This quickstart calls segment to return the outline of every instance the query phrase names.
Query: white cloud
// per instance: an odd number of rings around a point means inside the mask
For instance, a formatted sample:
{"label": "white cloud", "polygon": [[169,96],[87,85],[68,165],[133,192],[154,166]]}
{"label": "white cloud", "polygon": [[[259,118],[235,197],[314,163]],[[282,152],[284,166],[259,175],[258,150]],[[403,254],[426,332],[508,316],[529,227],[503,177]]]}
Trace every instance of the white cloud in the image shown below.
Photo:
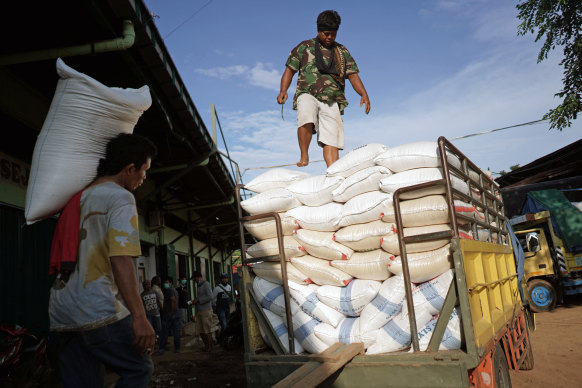
{"label": "white cloud", "polygon": [[249,85],[263,88],[269,90],[279,91],[279,89],[281,74],[272,64],[268,63],[257,62],[253,67],[251,67],[244,65],[237,65],[225,67],[219,67],[207,69],[202,69],[198,68],[193,70],[197,73],[223,80],[239,77],[243,79]]}

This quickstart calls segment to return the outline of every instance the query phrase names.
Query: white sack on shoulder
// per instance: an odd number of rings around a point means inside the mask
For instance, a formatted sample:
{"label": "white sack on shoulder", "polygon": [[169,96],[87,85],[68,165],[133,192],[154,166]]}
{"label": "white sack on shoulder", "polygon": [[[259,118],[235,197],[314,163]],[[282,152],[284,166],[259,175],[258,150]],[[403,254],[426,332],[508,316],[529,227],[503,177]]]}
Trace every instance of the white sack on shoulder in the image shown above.
{"label": "white sack on shoulder", "polygon": [[[256,220],[244,222],[245,229],[254,237],[258,240],[262,240],[277,237],[276,222],[274,218],[270,217],[270,218]],[[291,236],[293,232],[299,226],[295,223],[295,219],[291,217],[285,216],[285,212],[279,213],[283,235]]]}
{"label": "white sack on shoulder", "polygon": [[[376,340],[374,344],[368,348],[366,354],[377,354],[386,353],[404,350],[410,346],[411,342],[411,335],[409,319],[410,318],[404,308],[400,313],[381,328],[372,332],[376,334]],[[416,321],[417,327],[423,327],[432,318],[430,314],[425,311],[416,312]]]}
{"label": "white sack on shoulder", "polygon": [[393,257],[392,255],[380,249],[366,252],[355,252],[349,260],[335,260],[331,262],[332,266],[340,269],[356,278],[361,279],[383,281],[389,278],[391,274],[388,269],[388,265]]}
{"label": "white sack on shoulder", "polygon": [[[411,281],[415,283],[421,283],[434,278],[442,274],[453,266],[450,251],[450,243],[445,246],[435,250],[423,252],[407,254],[408,264]],[[403,273],[401,257],[397,256],[389,265],[388,269],[395,275],[400,275]]]}
{"label": "white sack on shoulder", "polygon": [[360,329],[361,319],[359,318],[346,317],[336,328],[328,324],[321,324],[315,327],[314,331],[317,337],[329,346],[339,342],[346,344],[357,343],[363,343],[365,348],[367,348],[375,342],[376,336],[370,333],[362,333]]}
{"label": "white sack on shoulder", "polygon": [[302,228],[319,231],[335,231],[339,229],[339,223],[341,219],[343,205],[338,203],[330,203],[317,207],[301,206],[293,209],[287,212],[286,215],[294,218],[297,224]]}
{"label": "white sack on shoulder", "polygon": [[362,224],[349,225],[340,229],[334,233],[334,240],[356,251],[363,252],[378,249],[381,247],[382,237],[392,235],[396,232],[396,228],[394,224],[384,222],[380,220],[377,220]]}
{"label": "white sack on shoulder", "polygon": [[[271,256],[279,255],[279,246],[277,237],[269,239],[260,241],[247,248],[247,254],[254,258],[261,258]],[[283,246],[285,257],[287,260],[294,256],[301,256],[305,254],[305,252],[298,241],[291,236],[284,236],[283,238],[284,248]]]}
{"label": "white sack on shoulder", "polygon": [[342,177],[328,177],[324,175],[319,175],[306,178],[298,182],[288,186],[287,190],[291,191],[298,200],[303,204],[307,206],[320,206],[332,202],[332,192],[341,185],[344,180]]}
{"label": "white sack on shoulder", "polygon": [[327,285],[344,286],[351,282],[352,276],[338,269],[331,266],[329,261],[313,257],[314,256],[307,255],[300,257],[292,257],[291,261],[301,272],[305,274],[315,283],[319,285]]}
{"label": "white sack on shoulder", "polygon": [[241,202],[241,207],[247,212],[252,215],[271,212],[282,212],[301,206],[300,201],[296,199],[291,192],[283,188],[278,188],[265,191]]}
{"label": "white sack on shoulder", "polygon": [[[461,349],[462,339],[460,315],[460,311],[455,307],[452,312],[440,345],[439,346],[439,350],[452,350]],[[419,350],[424,351],[427,349],[437,323],[439,317],[435,316],[429,321],[430,322],[418,331],[419,343]]]}
{"label": "white sack on shoulder", "polygon": [[344,155],[327,168],[326,175],[331,176],[339,176],[348,177],[358,171],[375,165],[374,160],[376,156],[385,151],[387,147],[381,144],[370,143],[353,149]]}
{"label": "white sack on shoulder", "polygon": [[152,102],[148,85],[137,89],[125,89],[106,86],[92,78],[69,67],[59,58],[56,62],[56,70],[60,77],[48,112],[36,141],[32,157],[25,202],[25,217],[28,225],[51,216],[61,211],[70,199],[92,181],[96,176],[99,159],[104,157],[106,146],[109,140],[122,133],[132,133],[137,122],[145,110],[149,108]]}
{"label": "white sack on shoulder", "polygon": [[[442,239],[415,243],[406,243],[406,249],[407,253],[414,253],[434,250],[442,247],[450,242],[450,237]],[[450,231],[451,229],[449,224],[438,224],[436,225],[430,225],[414,227],[407,227],[403,228],[404,237],[415,236],[432,233]],[[381,246],[385,251],[395,255],[400,255],[400,250],[398,236],[396,232],[382,237]]]}
{"label": "white sack on shoulder", "polygon": [[346,260],[350,258],[353,253],[353,250],[333,240],[333,232],[323,232],[304,229],[299,229],[295,231],[294,237],[299,242],[309,255],[328,260]]}
{"label": "white sack on shoulder", "polygon": [[292,319],[293,329],[295,338],[299,340],[305,351],[315,354],[319,354],[329,347],[315,335],[314,330],[321,323],[300,310],[293,314]]}
{"label": "white sack on shoulder", "polygon": [[404,281],[402,276],[394,276],[384,281],[381,286],[377,295],[369,304],[365,306],[360,315],[361,320],[360,325],[360,331],[367,332],[381,328],[383,326],[400,312],[405,299]]}
{"label": "white sack on shoulder", "polygon": [[373,221],[381,219],[385,213],[393,210],[392,194],[380,192],[381,191],[374,191],[361,194],[351,199],[344,204],[342,211],[341,220],[338,226],[343,227],[355,224],[367,223]]}
{"label": "white sack on shoulder", "polygon": [[346,202],[357,195],[372,191],[378,190],[380,180],[386,177],[390,176],[391,172],[387,168],[380,166],[375,166],[366,168],[355,173],[346,178],[332,193],[332,199],[337,202]]}
{"label": "white sack on shoulder", "polygon": [[[420,168],[397,173],[384,178],[379,182],[379,186],[382,191],[392,193],[401,188],[414,185],[443,179],[443,175],[442,168]],[[401,199],[410,199],[423,197],[428,195],[445,194],[445,185],[437,185],[428,188],[402,193],[400,196]],[[470,191],[466,183],[456,176],[450,175],[451,183],[453,188],[469,196]]]}
{"label": "white sack on shoulder", "polygon": [[[441,164],[438,148],[438,143],[424,141],[405,144],[389,149],[376,157],[375,160],[376,164],[387,167],[393,172],[401,172],[407,170],[428,167],[439,167]],[[459,159],[455,156],[447,152],[448,163],[458,168],[461,166]]]}
{"label": "white sack on shoulder", "polygon": [[313,284],[307,286],[298,284],[290,281],[288,284],[289,285],[290,295],[303,311],[314,318],[322,322],[335,327],[346,317],[344,315],[321,302],[317,297],[316,293],[318,286]]}
{"label": "white sack on shoulder", "polygon": [[379,291],[381,283],[376,281],[355,279],[345,287],[329,286],[322,286],[317,289],[317,295],[320,301],[332,308],[348,316],[359,316],[363,309],[367,305],[375,298]]}
{"label": "white sack on shoulder", "polygon": [[[256,275],[276,284],[283,285],[281,269],[281,264],[276,262],[260,262],[251,264],[251,268]],[[300,284],[309,284],[313,282],[306,275],[302,273],[290,262],[286,262],[287,276],[288,280]]]}
{"label": "white sack on shoulder", "polygon": [[[263,310],[273,329],[280,341],[285,350],[289,353],[289,348],[288,329],[284,323],[283,318],[275,314],[268,310],[263,308]],[[304,351],[299,341],[295,337],[294,341],[295,353],[300,355]],[[262,337],[265,343],[272,348],[272,344],[270,344],[268,338],[265,334],[262,327],[259,324],[259,329]]]}
{"label": "white sack on shoulder", "polygon": [[[286,311],[285,306],[283,287],[274,283],[272,283],[260,277],[256,276],[253,282],[253,289],[263,308],[267,309],[280,316],[284,316]],[[290,300],[291,313],[294,314],[300,310],[296,303],[294,301]]]}
{"label": "white sack on shoulder", "polygon": [[252,179],[249,183],[245,185],[246,189],[259,193],[278,188],[284,188],[291,184],[310,176],[308,173],[289,169],[280,168],[276,168],[267,171]]}

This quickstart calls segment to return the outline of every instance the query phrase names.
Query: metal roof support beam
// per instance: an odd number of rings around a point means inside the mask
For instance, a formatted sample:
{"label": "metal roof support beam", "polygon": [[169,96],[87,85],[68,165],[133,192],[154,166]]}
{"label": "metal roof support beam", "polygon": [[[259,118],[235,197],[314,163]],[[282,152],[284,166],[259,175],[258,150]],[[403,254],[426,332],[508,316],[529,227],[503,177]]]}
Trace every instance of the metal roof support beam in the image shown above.
{"label": "metal roof support beam", "polygon": [[210,208],[228,205],[234,203],[234,198],[232,195],[228,200],[209,204],[194,206],[188,206],[176,208],[172,208],[164,209],[164,211],[168,211],[189,210],[196,210]]}
{"label": "metal roof support beam", "polygon": [[187,167],[175,175],[170,179],[166,181],[151,192],[146,195],[141,201],[145,201],[150,198],[162,192],[164,189],[180,179],[186,174],[192,170],[197,167],[205,166],[209,163],[209,159],[212,154],[216,152],[215,148],[211,153],[202,158],[196,160],[191,163],[189,163]]}

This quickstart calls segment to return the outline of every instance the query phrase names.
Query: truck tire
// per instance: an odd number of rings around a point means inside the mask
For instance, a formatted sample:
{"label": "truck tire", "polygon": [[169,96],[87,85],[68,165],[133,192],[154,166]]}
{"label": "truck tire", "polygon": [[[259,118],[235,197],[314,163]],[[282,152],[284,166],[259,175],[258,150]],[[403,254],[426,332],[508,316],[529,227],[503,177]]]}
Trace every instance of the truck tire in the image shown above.
{"label": "truck tire", "polygon": [[495,388],[510,388],[512,387],[508,363],[503,348],[498,341],[495,348],[495,352],[493,358],[493,363],[495,378]]}
{"label": "truck tire", "polygon": [[533,279],[528,282],[528,293],[530,301],[530,307],[534,313],[544,312],[552,310],[555,306],[557,301],[557,294],[555,289],[552,284],[542,279]]}

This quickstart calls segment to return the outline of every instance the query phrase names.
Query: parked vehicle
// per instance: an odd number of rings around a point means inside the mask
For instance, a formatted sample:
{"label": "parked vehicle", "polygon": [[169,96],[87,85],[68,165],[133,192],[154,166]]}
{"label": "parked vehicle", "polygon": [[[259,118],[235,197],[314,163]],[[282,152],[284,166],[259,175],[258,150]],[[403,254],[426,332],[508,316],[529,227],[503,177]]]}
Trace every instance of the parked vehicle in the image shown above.
{"label": "parked vehicle", "polygon": [[11,387],[20,388],[24,387],[28,388],[44,386],[49,373],[49,366],[46,353],[47,339],[44,337],[39,338],[33,334],[27,329],[17,325],[12,325],[8,326],[0,326],[0,386],[9,388]]}
{"label": "parked vehicle", "polygon": [[[253,261],[246,258],[243,222],[270,217],[276,219],[279,242],[279,255],[271,260],[279,262],[285,268],[280,216],[275,212],[244,217],[240,205],[240,191],[245,187],[238,185],[236,194],[238,202],[243,265],[239,271],[245,343],[245,363],[248,386],[259,387],[273,386],[298,370],[304,374],[293,383],[299,386],[363,387],[511,387],[509,369],[533,369],[534,362],[528,327],[533,321],[532,315],[521,297],[518,270],[520,263],[516,263],[498,187],[493,181],[444,137],[439,137],[438,144],[444,179],[398,189],[393,197],[401,256],[411,332],[417,333],[406,249],[407,243],[450,238],[455,275],[449,289],[427,350],[419,351],[418,336],[412,335],[411,350],[375,355],[359,355],[343,358],[338,353],[306,354],[293,354],[278,346],[266,351],[258,327],[275,343],[277,338],[252,291],[253,272],[246,264]],[[404,237],[402,218],[400,211],[401,194],[438,185],[445,186],[451,231]],[[463,343],[460,350],[438,350],[455,306],[461,313]],[[484,220],[455,213],[454,199],[470,202],[482,210]],[[470,226],[474,237],[486,230],[486,242],[460,237],[459,223]],[[454,188],[451,183],[451,173],[460,178],[473,190],[470,196]],[[287,323],[292,322],[286,272],[282,271]],[[292,325],[287,324],[289,342],[291,350],[294,336]],[[461,163],[455,167],[448,161],[455,156]],[[323,376],[326,366],[331,372]]]}
{"label": "parked vehicle", "polygon": [[[525,253],[525,279],[532,310],[536,312],[550,311],[555,307],[557,302],[562,301],[564,295],[582,294],[582,246],[578,244],[582,239],[574,237],[567,242],[568,232],[574,232],[578,225],[582,225],[582,213],[572,205],[567,213],[551,205],[556,201],[546,202],[546,208],[550,209],[532,213],[527,211],[531,206],[526,208],[526,214],[512,218],[510,222]],[[528,193],[528,201],[534,201],[537,196],[541,195],[555,199],[567,208],[569,203],[558,190],[545,190]],[[551,211],[560,212],[563,222],[558,222]]]}

